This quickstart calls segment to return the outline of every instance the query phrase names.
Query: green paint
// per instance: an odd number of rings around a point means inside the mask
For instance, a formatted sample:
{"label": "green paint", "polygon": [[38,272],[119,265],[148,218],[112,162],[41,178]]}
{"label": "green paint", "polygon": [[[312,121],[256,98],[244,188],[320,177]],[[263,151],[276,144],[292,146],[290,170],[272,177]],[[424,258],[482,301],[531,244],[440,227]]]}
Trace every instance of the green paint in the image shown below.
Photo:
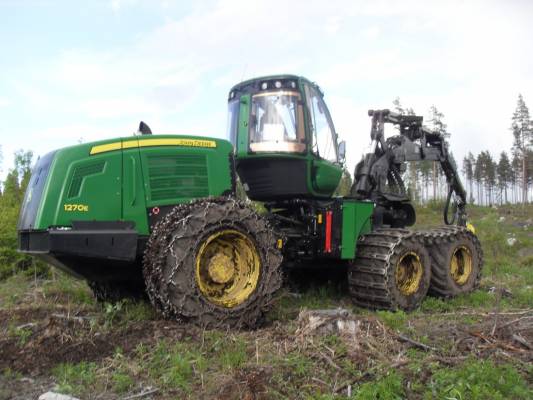
{"label": "green paint", "polygon": [[[340,181],[342,174],[342,166],[340,162],[333,162],[320,158],[313,150],[311,144],[313,142],[310,113],[306,98],[305,86],[311,87],[322,93],[317,85],[303,77],[292,75],[276,75],[257,78],[239,83],[229,91],[235,93],[240,102],[240,106],[236,145],[236,159],[238,160],[268,157],[299,159],[306,159],[307,171],[306,176],[308,195],[317,198],[328,198],[332,196]],[[291,79],[298,83],[294,89],[281,89],[285,90],[291,90],[299,92],[302,103],[303,117],[303,123],[305,135],[306,149],[304,153],[277,152],[250,152],[249,147],[249,137],[252,94],[245,92],[241,92],[239,88],[262,81],[271,81],[278,79]],[[233,97],[230,101],[234,101]]]}
{"label": "green paint", "polygon": [[[72,225],[72,221],[83,220],[115,221],[119,220],[134,221],[139,235],[149,235],[147,208],[183,203],[198,197],[219,196],[232,190],[232,180],[230,166],[230,155],[233,150],[231,144],[225,140],[200,137],[187,137],[171,135],[149,135],[136,138],[118,138],[97,142],[82,144],[57,150],[51,165],[41,197],[35,219],[32,225],[33,229],[45,229],[56,226],[68,227]],[[183,139],[210,140],[216,142],[216,147],[193,147],[172,145],[148,147],[142,146],[142,141],[151,139]],[[117,144],[117,149],[90,155],[92,147],[106,144]],[[130,143],[138,139],[140,146],[120,150],[120,143],[126,141]]]}
{"label": "green paint", "polygon": [[248,154],[249,144],[249,129],[250,107],[251,95],[243,95],[240,99],[239,116],[237,142],[237,156],[245,156]]}
{"label": "green paint", "polygon": [[355,257],[356,243],[360,235],[367,233],[371,230],[371,217],[375,203],[344,199],[342,207],[342,224],[341,255],[341,259],[352,259]]}
{"label": "green paint", "polygon": [[331,196],[337,187],[342,175],[342,170],[339,165],[324,160],[318,159],[312,161],[312,174],[313,190],[318,194]]}

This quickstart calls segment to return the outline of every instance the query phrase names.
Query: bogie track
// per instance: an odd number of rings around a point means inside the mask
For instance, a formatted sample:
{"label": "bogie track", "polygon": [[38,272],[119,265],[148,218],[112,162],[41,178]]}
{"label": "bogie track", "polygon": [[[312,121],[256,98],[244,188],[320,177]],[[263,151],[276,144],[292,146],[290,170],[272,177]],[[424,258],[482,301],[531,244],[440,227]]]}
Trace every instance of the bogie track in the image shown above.
{"label": "bogie track", "polygon": [[350,264],[348,274],[350,292],[355,303],[360,306],[376,309],[387,309],[394,310],[398,309],[411,310],[417,307],[425,296],[429,288],[431,274],[429,256],[424,245],[422,236],[415,232],[403,229],[380,229],[360,237],[358,242],[356,257]]}
{"label": "bogie track", "polygon": [[432,270],[431,283],[429,293],[435,296],[449,298],[475,290],[479,286],[483,262],[483,252],[479,240],[472,232],[465,228],[456,226],[444,226],[423,232],[425,241],[430,253]]}
{"label": "bogie track", "polygon": [[356,258],[350,263],[348,274],[350,292],[355,303],[366,308],[395,310],[400,309],[408,311],[418,307],[428,292],[443,297],[450,297],[473,290],[478,286],[480,278],[483,259],[481,247],[476,236],[465,228],[454,226],[446,226],[428,230],[416,231],[404,229],[379,229],[360,237],[357,246]]}

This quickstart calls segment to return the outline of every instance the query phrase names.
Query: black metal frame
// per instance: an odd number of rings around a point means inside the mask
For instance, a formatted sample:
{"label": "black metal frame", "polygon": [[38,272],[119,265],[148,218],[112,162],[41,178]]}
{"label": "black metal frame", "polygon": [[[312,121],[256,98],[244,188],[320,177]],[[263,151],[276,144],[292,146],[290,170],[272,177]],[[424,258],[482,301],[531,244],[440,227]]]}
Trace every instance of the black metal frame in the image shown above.
{"label": "black metal frame", "polygon": [[[411,226],[416,220],[414,209],[410,203],[401,174],[405,169],[405,163],[409,161],[435,161],[439,162],[445,174],[450,188],[444,211],[444,223],[451,224],[466,225],[466,192],[463,187],[456,168],[450,156],[445,138],[440,133],[431,131],[422,125],[423,117],[412,115],[402,115],[386,110],[369,110],[368,114],[372,117],[371,131],[372,151],[366,154],[356,166],[354,176],[354,183],[351,190],[351,195],[359,199],[370,199],[376,203],[376,211],[374,217],[374,227],[385,225],[396,227]],[[399,126],[400,134],[386,139],[384,133],[384,127],[388,123]],[[454,217],[450,220],[448,214],[453,195],[454,199]]]}

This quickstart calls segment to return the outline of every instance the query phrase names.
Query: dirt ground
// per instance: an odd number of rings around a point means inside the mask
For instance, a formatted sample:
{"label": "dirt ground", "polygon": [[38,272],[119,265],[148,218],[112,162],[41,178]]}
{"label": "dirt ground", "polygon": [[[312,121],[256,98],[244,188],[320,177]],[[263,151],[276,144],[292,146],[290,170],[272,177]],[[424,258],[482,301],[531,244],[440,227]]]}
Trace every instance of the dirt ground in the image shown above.
{"label": "dirt ground", "polygon": [[[317,337],[336,333],[345,343],[348,351],[343,355],[362,370],[370,371],[375,358],[409,374],[406,352],[411,347],[427,353],[426,362],[433,361],[452,366],[472,356],[507,362],[512,359],[526,365],[533,362],[533,310],[498,313],[482,312],[465,312],[450,319],[448,314],[440,317],[433,314],[431,319],[420,317],[409,319],[409,329],[426,332],[424,343],[388,327],[374,316],[357,316],[348,311],[339,314],[335,311],[310,311],[301,313],[296,321],[296,331],[275,323],[253,332],[241,332],[246,340],[265,343],[288,353],[296,351],[314,355],[319,362],[342,372],[334,350],[327,354],[316,348]],[[0,371],[11,371],[17,374],[17,380],[0,375],[0,386],[5,388],[0,394],[1,399],[22,399],[35,398],[54,387],[54,381],[50,376],[50,370],[59,363],[100,362],[111,356],[117,347],[127,356],[141,343],[154,347],[162,339],[177,341],[189,340],[195,342],[202,341],[202,331],[196,327],[156,318],[150,320],[131,322],[126,326],[101,330],[93,324],[93,315],[80,312],[69,313],[63,304],[36,308],[23,307],[0,311],[0,325],[5,333],[8,325],[27,332],[24,338],[3,334],[0,340]],[[264,398],[273,366],[261,364],[238,369],[222,380],[219,391],[205,398],[242,398],[255,399]],[[370,372],[352,380],[340,379],[335,390],[340,393],[348,387],[373,376]],[[467,325],[457,317],[473,317]],[[119,398],[111,395],[96,398]],[[425,377],[417,377],[423,383]]]}
{"label": "dirt ground", "polygon": [[[26,275],[18,275],[0,283],[0,399],[34,399],[50,389],[62,389],[83,399],[256,399],[355,400],[382,399],[474,398],[481,399],[533,399],[533,243],[532,208],[515,207],[499,208],[472,207],[470,212],[483,246],[486,261],[480,288],[472,293],[452,299],[426,298],[418,310],[408,313],[365,310],[354,306],[346,289],[344,272],[338,271],[338,276],[305,273],[293,280],[300,283],[310,277],[307,289],[289,285],[282,290],[262,327],[253,331],[206,331],[194,326],[161,319],[147,303],[96,304],[86,283],[58,274],[40,280]],[[417,214],[422,227],[435,224],[436,211],[428,208]],[[57,368],[62,365],[71,368],[71,374],[62,383]],[[90,380],[78,365],[91,362]]]}

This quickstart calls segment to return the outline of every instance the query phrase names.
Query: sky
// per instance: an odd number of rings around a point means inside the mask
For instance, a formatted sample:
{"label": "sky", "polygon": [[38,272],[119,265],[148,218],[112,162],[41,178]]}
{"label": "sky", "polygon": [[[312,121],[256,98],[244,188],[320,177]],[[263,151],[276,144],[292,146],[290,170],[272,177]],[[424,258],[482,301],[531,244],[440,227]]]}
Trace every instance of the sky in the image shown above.
{"label": "sky", "polygon": [[340,139],[347,141],[347,165],[351,171],[370,141],[367,109],[390,108],[395,97],[418,114],[425,115],[432,104],[443,113],[451,135],[450,144],[456,159],[461,160],[466,153],[488,150],[497,157],[500,152],[511,148],[510,120],[520,92],[531,109],[533,105],[533,2],[527,0],[489,1],[340,1],[277,1],[226,0],[220,1],[153,1],[117,0],[92,2],[0,0],[0,144],[3,157],[1,179],[13,164],[13,152],[19,149],[32,150],[37,157],[59,147],[134,134],[141,119],[147,122],[155,134],[177,134],[225,137],[227,97],[230,87],[244,79],[279,73],[301,74],[322,87]]}

